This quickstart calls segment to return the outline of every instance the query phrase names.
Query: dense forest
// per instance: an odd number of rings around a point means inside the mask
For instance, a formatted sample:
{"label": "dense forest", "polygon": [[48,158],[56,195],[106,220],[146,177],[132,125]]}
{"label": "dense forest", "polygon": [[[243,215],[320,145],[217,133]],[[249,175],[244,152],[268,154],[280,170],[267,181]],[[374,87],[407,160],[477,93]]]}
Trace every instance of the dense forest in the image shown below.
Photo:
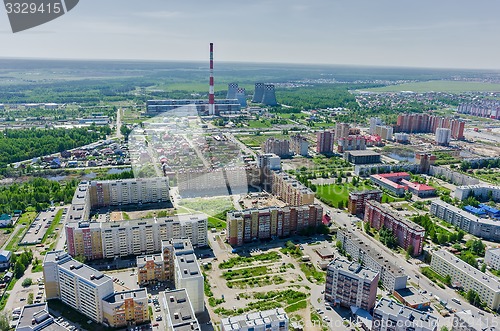
{"label": "dense forest", "polygon": [[63,201],[70,204],[75,190],[78,184],[79,180],[73,180],[68,182],[63,185],[57,182],[42,178],[36,178],[22,184],[14,184],[0,188],[0,213],[5,213],[10,214],[15,210],[25,210],[29,206],[34,207],[38,211],[45,209],[50,205],[51,201],[55,203]]}
{"label": "dense forest", "polygon": [[74,148],[94,142],[100,139],[105,139],[106,135],[111,133],[110,127],[98,127],[92,126],[89,128],[59,129],[21,129],[17,130],[9,129],[4,130],[2,135],[0,135],[0,168],[4,168],[8,163],[17,162]]}

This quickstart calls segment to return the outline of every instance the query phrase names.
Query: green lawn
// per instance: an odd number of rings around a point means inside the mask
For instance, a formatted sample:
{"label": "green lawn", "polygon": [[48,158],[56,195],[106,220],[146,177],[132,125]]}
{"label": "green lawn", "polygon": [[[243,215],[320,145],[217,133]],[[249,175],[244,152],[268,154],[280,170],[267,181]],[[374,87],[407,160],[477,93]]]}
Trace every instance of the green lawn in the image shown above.
{"label": "green lawn", "polygon": [[281,259],[281,255],[279,253],[272,251],[272,252],[246,257],[239,256],[231,258],[224,262],[219,265],[219,269],[228,269],[237,266],[249,265],[250,264],[257,261],[262,262],[273,262],[277,261]]}
{"label": "green lawn", "polygon": [[496,92],[500,91],[500,84],[476,82],[453,81],[434,80],[436,81],[427,81],[423,82],[407,83],[367,89],[363,90],[375,92],[398,92],[403,91],[424,92],[452,92],[456,93],[463,92],[490,92],[488,91]]}
{"label": "green lawn", "polygon": [[[348,199],[348,195],[350,191],[365,190],[370,190],[375,188],[370,185],[362,183],[357,186],[354,186],[350,183],[344,183],[340,184],[317,185],[316,195],[321,198],[327,203],[329,203],[336,208],[340,201],[344,201],[344,204]],[[346,207],[345,203],[343,207]]]}
{"label": "green lawn", "polygon": [[326,274],[325,272],[320,271],[311,263],[301,263],[300,266],[301,269],[304,273],[307,279],[311,281],[312,283],[314,279],[318,284],[321,284],[325,282]]}
{"label": "green lawn", "polygon": [[268,128],[272,126],[270,122],[267,120],[249,120],[247,123],[249,128]]}
{"label": "green lawn", "polygon": [[217,231],[224,230],[226,229],[226,222],[218,218],[214,217],[208,217],[208,229],[212,229],[213,228],[217,229]]}
{"label": "green lawn", "polygon": [[241,142],[249,147],[259,147],[268,139],[272,137],[276,138],[277,139],[289,139],[288,135],[279,134],[269,135],[265,134],[267,135],[236,135],[237,139],[241,141]]}
{"label": "green lawn", "polygon": [[19,242],[22,237],[27,229],[29,228],[29,226],[36,216],[36,212],[26,212],[24,213],[23,213],[18,222],[14,230],[15,231],[17,231],[15,233],[5,247],[5,250],[8,250],[13,252],[17,251]]}
{"label": "green lawn", "polygon": [[259,266],[257,267],[252,267],[229,271],[223,273],[222,276],[225,280],[244,278],[255,277],[265,275],[271,272],[271,271],[268,267],[264,266]]}

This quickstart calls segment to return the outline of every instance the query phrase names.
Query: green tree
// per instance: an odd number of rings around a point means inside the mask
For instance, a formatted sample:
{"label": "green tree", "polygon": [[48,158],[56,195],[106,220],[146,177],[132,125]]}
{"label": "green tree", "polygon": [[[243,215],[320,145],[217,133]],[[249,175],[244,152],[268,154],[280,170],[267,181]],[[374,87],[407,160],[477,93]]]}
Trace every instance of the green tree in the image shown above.
{"label": "green tree", "polygon": [[17,261],[16,262],[14,268],[14,275],[17,279],[21,278],[24,273],[25,269],[25,266],[19,260]]}
{"label": "green tree", "polygon": [[22,283],[23,288],[24,287],[28,287],[32,285],[32,279],[30,278],[25,278]]}
{"label": "green tree", "polygon": [[406,256],[408,260],[411,256],[413,256],[414,248],[414,246],[413,245],[409,245],[406,250]]}
{"label": "green tree", "polygon": [[485,272],[487,267],[485,263],[483,263],[480,270],[484,273]]}
{"label": "green tree", "polygon": [[337,208],[340,209],[344,209],[344,201],[342,200],[340,200],[337,205]]}
{"label": "green tree", "polygon": [[4,312],[0,312],[0,330],[9,330],[10,328],[9,319],[6,311],[2,311]]}
{"label": "green tree", "polygon": [[451,280],[452,280],[450,275],[448,274],[447,274],[444,279],[445,280],[445,284],[449,286],[451,286]]}

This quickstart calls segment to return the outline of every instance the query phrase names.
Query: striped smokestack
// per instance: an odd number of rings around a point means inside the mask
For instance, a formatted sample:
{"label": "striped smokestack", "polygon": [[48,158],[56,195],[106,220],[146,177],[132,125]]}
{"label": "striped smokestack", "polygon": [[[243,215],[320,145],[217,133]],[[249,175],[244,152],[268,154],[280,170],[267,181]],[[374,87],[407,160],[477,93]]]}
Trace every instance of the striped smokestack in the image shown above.
{"label": "striped smokestack", "polygon": [[209,110],[208,108],[209,115],[215,115],[215,110],[214,91],[214,87],[213,66],[213,43],[210,43],[210,69],[209,90]]}

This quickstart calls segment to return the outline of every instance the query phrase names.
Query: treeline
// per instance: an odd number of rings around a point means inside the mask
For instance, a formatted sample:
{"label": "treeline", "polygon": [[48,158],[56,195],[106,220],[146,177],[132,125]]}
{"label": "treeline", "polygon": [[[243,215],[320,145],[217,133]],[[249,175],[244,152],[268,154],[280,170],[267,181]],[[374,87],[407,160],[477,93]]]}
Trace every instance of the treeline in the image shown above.
{"label": "treeline", "polygon": [[476,162],[462,161],[460,164],[460,168],[462,171],[466,171],[470,169],[481,169],[486,168],[490,169],[491,168],[500,168],[500,158],[494,158],[496,159],[484,160],[480,160]]}
{"label": "treeline", "polygon": [[79,181],[75,179],[62,185],[58,182],[42,178],[36,178],[22,184],[14,184],[7,186],[0,187],[0,213],[12,214],[14,210],[26,210],[27,207],[34,207],[38,212],[49,207],[51,202],[58,203],[62,201],[66,203],[70,203]]}
{"label": "treeline", "polygon": [[0,168],[4,168],[9,163],[17,162],[74,148],[95,142],[101,139],[105,139],[107,134],[111,133],[110,127],[100,127],[90,126],[91,129],[85,128],[63,129],[6,129],[0,136]]}
{"label": "treeline", "polygon": [[[286,89],[278,89],[276,92],[277,99],[279,103],[301,110],[342,107],[352,110],[360,109],[354,96],[348,90],[350,86],[343,84],[329,84],[327,85],[319,85]],[[360,86],[356,88],[362,88]]]}

